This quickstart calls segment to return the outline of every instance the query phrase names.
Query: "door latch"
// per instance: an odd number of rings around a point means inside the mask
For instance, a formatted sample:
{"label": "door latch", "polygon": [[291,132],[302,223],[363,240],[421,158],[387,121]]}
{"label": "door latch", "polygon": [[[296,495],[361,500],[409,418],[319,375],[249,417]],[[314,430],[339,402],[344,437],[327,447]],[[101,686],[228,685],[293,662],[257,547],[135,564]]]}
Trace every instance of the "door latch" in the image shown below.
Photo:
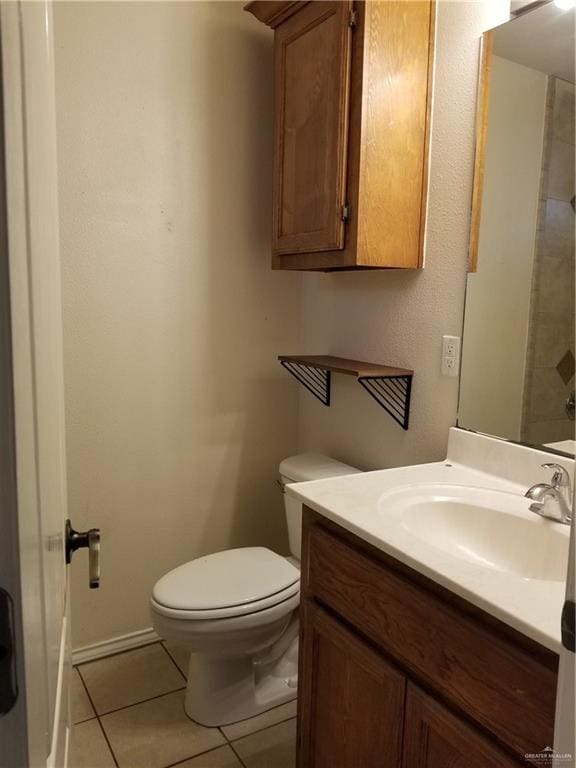
{"label": "door latch", "polygon": [[573,653],[576,652],[575,609],[575,600],[566,600],[563,607],[561,618],[561,630],[562,644],[564,648]]}
{"label": "door latch", "polygon": [[70,564],[73,553],[80,548],[88,548],[89,552],[89,585],[91,589],[100,587],[100,529],[90,529],[85,532],[78,532],[73,529],[69,519],[67,519],[65,529],[65,547],[66,563]]}
{"label": "door latch", "polygon": [[0,717],[6,714],[13,708],[18,696],[17,677],[16,673],[14,612],[12,598],[6,590],[0,588]]}

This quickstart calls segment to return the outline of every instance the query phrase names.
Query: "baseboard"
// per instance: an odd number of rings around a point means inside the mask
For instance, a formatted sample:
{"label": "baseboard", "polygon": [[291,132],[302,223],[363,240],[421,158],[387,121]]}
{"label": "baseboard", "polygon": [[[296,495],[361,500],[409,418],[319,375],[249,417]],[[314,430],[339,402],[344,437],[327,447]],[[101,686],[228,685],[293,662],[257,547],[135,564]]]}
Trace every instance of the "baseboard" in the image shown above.
{"label": "baseboard", "polygon": [[156,642],[160,640],[159,635],[151,628],[141,630],[113,638],[77,648],[72,651],[72,663],[75,665],[91,661]]}

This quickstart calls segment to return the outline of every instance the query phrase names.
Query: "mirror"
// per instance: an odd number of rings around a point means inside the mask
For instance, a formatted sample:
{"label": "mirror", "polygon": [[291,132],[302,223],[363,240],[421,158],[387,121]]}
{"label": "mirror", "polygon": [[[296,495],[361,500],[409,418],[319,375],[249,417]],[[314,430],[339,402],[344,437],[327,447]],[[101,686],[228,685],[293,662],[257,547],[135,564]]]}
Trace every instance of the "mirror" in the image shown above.
{"label": "mirror", "polygon": [[482,75],[479,99],[476,168],[473,207],[470,270],[467,281],[458,426],[528,444],[537,444],[574,455],[575,289],[575,174],[574,9],[563,10],[551,1],[484,34]]}

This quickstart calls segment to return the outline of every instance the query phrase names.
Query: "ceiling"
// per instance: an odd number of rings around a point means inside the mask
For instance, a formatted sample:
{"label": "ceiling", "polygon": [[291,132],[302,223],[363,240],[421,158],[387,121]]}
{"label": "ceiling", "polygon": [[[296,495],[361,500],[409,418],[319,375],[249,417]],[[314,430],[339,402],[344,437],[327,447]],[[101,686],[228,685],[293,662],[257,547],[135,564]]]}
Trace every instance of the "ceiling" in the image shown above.
{"label": "ceiling", "polygon": [[575,83],[575,9],[566,11],[558,8],[554,3],[550,2],[524,14],[494,29],[494,54],[539,71],[562,78]]}

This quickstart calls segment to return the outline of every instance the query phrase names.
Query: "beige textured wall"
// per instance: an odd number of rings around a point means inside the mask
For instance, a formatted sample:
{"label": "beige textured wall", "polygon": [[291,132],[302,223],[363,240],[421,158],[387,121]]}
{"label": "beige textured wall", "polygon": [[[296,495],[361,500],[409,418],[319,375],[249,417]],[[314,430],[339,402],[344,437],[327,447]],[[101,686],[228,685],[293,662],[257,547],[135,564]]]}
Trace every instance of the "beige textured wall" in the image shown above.
{"label": "beige textured wall", "polygon": [[474,129],[480,33],[508,18],[509,4],[501,0],[480,0],[476,2],[438,2],[438,15],[429,202],[425,269],[418,272],[366,272],[305,277],[303,328],[308,353],[327,353],[406,367],[415,369],[410,430],[404,433],[352,378],[333,376],[333,407],[326,408],[305,393],[301,394],[300,448],[319,449],[364,468],[405,465],[439,459],[445,456],[449,427],[456,423],[458,380],[440,376],[441,335],[461,333],[468,244],[474,149]]}
{"label": "beige textured wall", "polygon": [[297,447],[297,390],[275,361],[276,353],[298,351],[300,275],[273,273],[269,267],[272,49],[270,33],[235,3],[73,3],[55,3],[65,339],[68,465],[70,512],[76,528],[102,527],[102,589],[89,591],[85,553],[77,553],[73,569],[74,643],[76,647],[150,626],[147,601],[154,581],[172,567],[199,554],[233,546],[258,543],[286,549],[282,501],[274,483],[278,461]]}
{"label": "beige textured wall", "polygon": [[[57,3],[56,28],[64,290],[70,509],[77,527],[99,524],[103,530],[104,580],[101,592],[88,592],[83,555],[73,565],[75,646],[149,626],[146,601],[155,578],[179,562],[222,547],[259,542],[280,548],[285,544],[281,503],[273,483],[277,461],[296,447],[298,401],[300,405],[299,447],[319,449],[364,467],[392,466],[441,458],[456,413],[457,381],[440,377],[440,336],[461,330],[472,174],[478,45],[480,32],[507,17],[506,1],[442,2],[438,10],[438,40],[426,270],[412,273],[392,272],[304,276],[274,273],[269,270],[271,75],[271,34],[233,3]],[[328,410],[300,390],[275,362],[275,353],[305,349],[410,366],[416,369],[411,430],[404,434],[355,382],[335,375],[333,406]],[[299,320],[305,343],[298,340]]]}

